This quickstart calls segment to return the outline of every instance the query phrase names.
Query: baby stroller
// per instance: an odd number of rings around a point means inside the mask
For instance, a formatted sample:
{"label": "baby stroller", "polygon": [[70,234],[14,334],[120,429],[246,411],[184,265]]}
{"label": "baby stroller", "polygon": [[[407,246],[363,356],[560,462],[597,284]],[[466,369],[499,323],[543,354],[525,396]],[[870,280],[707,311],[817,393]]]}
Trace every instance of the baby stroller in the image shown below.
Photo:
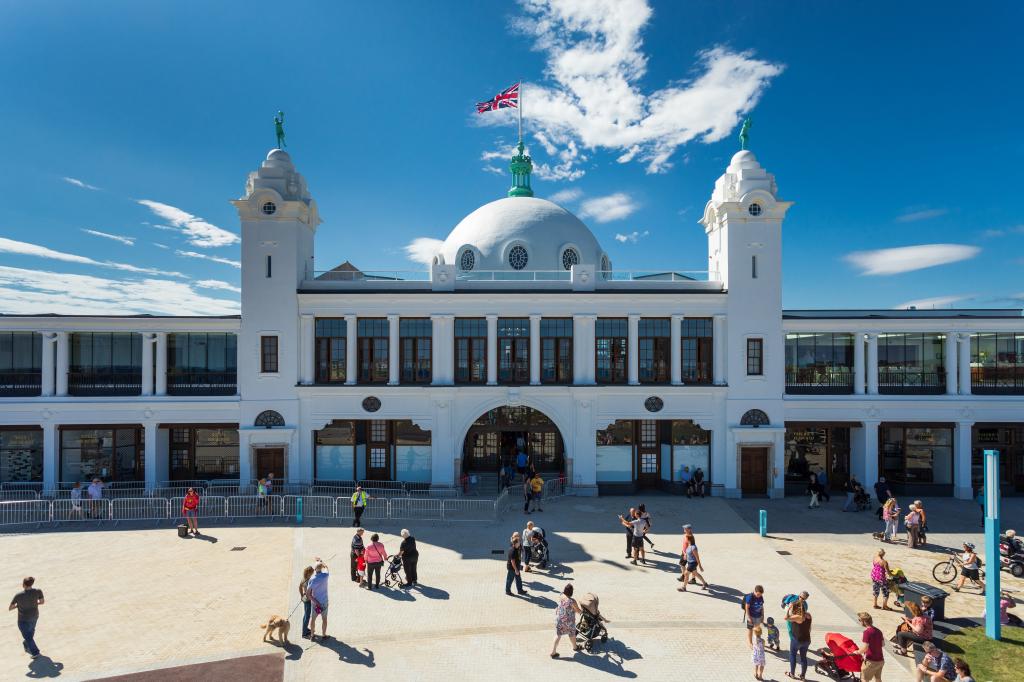
{"label": "baby stroller", "polygon": [[577,626],[576,643],[582,646],[588,653],[592,651],[593,640],[598,639],[603,643],[607,642],[608,636],[607,630],[604,624],[604,620],[599,611],[599,598],[592,593],[587,593],[580,598],[581,616]]}
{"label": "baby stroller", "polygon": [[814,668],[815,672],[836,680],[859,680],[856,674],[862,670],[862,658],[858,651],[858,645],[849,638],[837,633],[827,633],[825,637],[826,647],[818,650],[819,659]]}
{"label": "baby stroller", "polygon": [[543,530],[539,532],[535,531],[531,537],[530,550],[530,563],[535,565],[542,569],[546,568],[549,562],[549,548]]}
{"label": "baby stroller", "polygon": [[855,488],[854,497],[855,507],[857,511],[863,511],[869,509],[871,501],[870,497],[861,485],[857,485]]}
{"label": "baby stroller", "polygon": [[398,588],[406,582],[401,572],[402,566],[402,560],[400,556],[395,555],[390,558],[385,572],[384,581],[385,586],[391,588]]}
{"label": "baby stroller", "polygon": [[894,604],[896,606],[902,608],[904,604],[904,591],[902,586],[908,582],[906,576],[901,568],[890,568],[889,573],[889,586],[891,595],[895,597]]}

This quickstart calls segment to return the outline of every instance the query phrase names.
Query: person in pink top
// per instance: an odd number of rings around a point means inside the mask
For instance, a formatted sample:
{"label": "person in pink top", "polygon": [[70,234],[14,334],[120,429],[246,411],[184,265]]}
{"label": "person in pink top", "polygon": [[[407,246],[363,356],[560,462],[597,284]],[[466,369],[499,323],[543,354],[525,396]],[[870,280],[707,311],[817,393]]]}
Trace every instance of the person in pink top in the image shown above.
{"label": "person in pink top", "polygon": [[933,627],[931,619],[923,615],[919,606],[913,602],[907,602],[907,608],[911,613],[911,618],[904,617],[904,623],[899,626],[896,635],[896,652],[901,655],[907,655],[908,643],[923,643],[931,640]]}
{"label": "person in pink top", "polygon": [[367,567],[367,586],[371,589],[379,589],[380,584],[381,569],[384,563],[389,557],[382,543],[379,542],[379,535],[375,533],[370,538],[371,542],[364,548],[364,555]]}

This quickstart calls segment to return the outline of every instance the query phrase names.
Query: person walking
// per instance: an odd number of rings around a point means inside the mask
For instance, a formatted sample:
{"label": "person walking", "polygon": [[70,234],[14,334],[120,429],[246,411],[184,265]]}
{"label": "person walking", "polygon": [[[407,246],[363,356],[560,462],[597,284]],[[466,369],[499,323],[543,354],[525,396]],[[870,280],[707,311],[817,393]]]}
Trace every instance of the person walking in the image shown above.
{"label": "person walking", "polygon": [[319,615],[321,619],[321,639],[326,639],[327,621],[329,601],[328,585],[329,573],[328,566],[317,556],[315,560],[314,574],[307,584],[306,593],[309,597],[312,605],[312,614],[309,627],[311,641],[315,639],[316,620]]}
{"label": "person walking", "polygon": [[688,584],[692,581],[700,580],[703,590],[708,590],[709,586],[707,582],[700,573],[703,569],[699,552],[691,530],[683,549],[684,572],[681,580],[683,585],[676,589],[681,592],[686,592]]}
{"label": "person walking", "polygon": [[70,515],[81,518],[83,516],[82,503],[82,493],[81,482],[76,481],[73,486],[70,492],[71,506]]}
{"label": "person walking", "polygon": [[351,580],[356,583],[360,582],[357,573],[357,561],[364,551],[364,544],[363,539],[364,529],[360,527],[355,533],[350,544],[350,568]]}
{"label": "person walking", "polygon": [[904,521],[907,532],[907,548],[916,549],[919,543],[919,533],[921,520],[921,516],[914,503],[909,506],[909,513],[905,516]]}
{"label": "person walking", "polygon": [[649,535],[650,529],[652,525],[652,519],[650,514],[648,513],[644,504],[640,504],[637,509],[641,518],[647,523],[644,531],[643,540],[649,544],[653,549],[654,543]]}
{"label": "person walking", "polygon": [[[633,554],[633,534],[632,525],[625,528],[626,539],[626,553],[625,558],[630,559]],[[632,519],[637,509],[630,507],[625,518]],[[621,514],[619,518],[623,518]]]}
{"label": "person walking", "polygon": [[[880,547],[872,563],[871,575],[873,600],[873,608],[878,609],[889,610],[888,602],[890,595],[889,583],[890,575],[890,569],[887,561],[885,558],[886,551]],[[880,593],[884,601],[880,607],[878,604],[878,599]]]}
{"label": "person walking", "polygon": [[754,669],[754,676],[755,680],[763,680],[763,675],[766,662],[765,649],[762,626],[758,625],[752,630],[753,638],[751,659]]}
{"label": "person walking", "polygon": [[105,485],[98,477],[93,479],[87,490],[89,500],[90,518],[101,518],[103,492]]}
{"label": "person walking", "polygon": [[815,474],[810,474],[807,492],[810,496],[810,500],[808,505],[808,509],[816,508],[820,508],[820,499],[822,488],[821,484],[818,482]]}
{"label": "person walking", "polygon": [[259,478],[257,485],[257,509],[264,514],[269,510],[269,503],[268,492],[265,478]]}
{"label": "person walking", "polygon": [[865,628],[862,635],[863,646],[859,649],[859,653],[863,655],[864,659],[861,670],[861,682],[882,682],[881,672],[884,666],[884,657],[883,652],[884,640],[882,632],[873,625],[873,619],[871,615],[865,612],[859,612],[858,617],[860,625]]}
{"label": "person walking", "polygon": [[416,585],[418,581],[417,567],[418,561],[418,550],[415,538],[410,533],[407,529],[402,529],[400,534],[403,539],[400,545],[399,554],[401,558],[406,580],[403,587],[410,588]]}
{"label": "person walking", "polygon": [[367,565],[367,584],[370,589],[380,589],[380,584],[381,570],[384,562],[389,558],[383,544],[379,542],[379,535],[375,533],[370,537],[371,543],[364,549],[364,555]]}
{"label": "person walking", "polygon": [[535,525],[533,521],[528,521],[521,534],[521,555],[522,553],[521,563],[523,571],[527,572],[531,572],[531,551],[533,535],[540,530]]}
{"label": "person walking", "polygon": [[523,483],[524,509],[524,514],[530,514],[530,506],[533,494],[532,489],[531,477],[527,473],[523,478]]}
{"label": "person walking", "polygon": [[764,588],[760,585],[756,585],[751,593],[744,596],[743,600],[744,620],[747,631],[747,639],[748,647],[752,647],[752,634],[753,628],[761,624],[763,620],[764,606]]}
{"label": "person walking", "polygon": [[967,542],[963,544],[963,552],[961,556],[962,566],[960,579],[957,585],[952,588],[955,591],[959,592],[967,579],[969,579],[984,592],[985,587],[984,583],[980,578],[980,563],[977,555],[975,551],[975,544]]}
{"label": "person walking", "polygon": [[562,596],[556,611],[556,633],[550,658],[559,658],[557,648],[562,636],[568,635],[574,652],[582,650],[576,642],[577,631],[576,626],[576,614],[583,612],[578,603],[573,597],[573,583],[568,583],[563,589]]}
{"label": "person walking", "polygon": [[527,473],[528,457],[524,449],[517,448],[515,459],[516,461],[516,471],[522,479],[526,479]]}
{"label": "person walking", "polygon": [[542,512],[541,504],[543,496],[543,488],[544,482],[539,473],[533,471],[529,483],[530,483],[531,493],[530,500],[533,505],[533,510]]}
{"label": "person walking", "polygon": [[183,499],[181,513],[185,518],[188,525],[188,531],[198,537],[199,533],[197,522],[198,516],[198,508],[200,503],[200,499],[198,494],[194,488],[190,487]]}
{"label": "person walking", "polygon": [[646,565],[643,537],[646,522],[639,517],[639,513],[635,508],[632,512],[632,518],[627,521],[623,516],[619,516],[620,523],[624,526],[631,529],[632,537],[632,558],[630,562],[633,565],[637,565],[638,559]]}
{"label": "person walking", "polygon": [[898,531],[900,510],[896,498],[890,496],[883,505],[882,510],[882,519],[885,524],[883,532],[883,540],[890,542],[895,542]]}
{"label": "person walking", "polygon": [[17,610],[17,626],[23,638],[23,648],[34,660],[40,655],[40,651],[34,640],[35,632],[39,616],[39,606],[45,604],[45,599],[42,591],[34,587],[35,578],[30,576],[23,579],[23,590],[13,596],[8,611]]}
{"label": "person walking", "polygon": [[311,635],[309,625],[312,609],[312,605],[308,591],[308,585],[310,580],[314,574],[314,570],[313,566],[307,566],[303,572],[302,578],[298,586],[300,600],[303,606],[302,634],[302,638],[309,639]]}
{"label": "person walking", "polygon": [[518,533],[514,533],[511,537],[510,542],[510,546],[506,556],[507,560],[506,564],[507,570],[505,593],[507,595],[512,595],[511,586],[515,582],[518,595],[522,595],[527,593],[522,586],[520,554],[520,537]]}
{"label": "person walking", "polygon": [[350,500],[354,516],[352,526],[357,527],[361,527],[361,517],[367,507],[368,501],[375,498],[366,494],[362,487],[357,485],[353,494]]}
{"label": "person walking", "polygon": [[824,467],[818,467],[818,471],[816,475],[817,482],[821,485],[821,490],[820,494],[826,503],[830,502],[829,483]]}
{"label": "person walking", "polygon": [[682,527],[684,535],[680,556],[680,568],[681,574],[677,581],[682,582],[686,581],[690,584],[696,584],[695,578],[688,578],[686,568],[687,549],[690,544],[696,544],[691,524],[684,524]]}
{"label": "person walking", "polygon": [[855,499],[856,497],[857,488],[859,484],[855,476],[852,473],[848,478],[844,486],[844,490],[846,494],[846,500],[842,512],[857,511]]}
{"label": "person walking", "polygon": [[[786,676],[795,679],[805,680],[808,662],[807,657],[807,652],[811,642],[811,626],[812,618],[810,613],[803,608],[803,602],[798,600],[791,605],[790,612],[785,616],[790,636],[790,646],[789,655],[790,669]],[[798,660],[801,667],[800,675],[796,676],[796,667]]]}

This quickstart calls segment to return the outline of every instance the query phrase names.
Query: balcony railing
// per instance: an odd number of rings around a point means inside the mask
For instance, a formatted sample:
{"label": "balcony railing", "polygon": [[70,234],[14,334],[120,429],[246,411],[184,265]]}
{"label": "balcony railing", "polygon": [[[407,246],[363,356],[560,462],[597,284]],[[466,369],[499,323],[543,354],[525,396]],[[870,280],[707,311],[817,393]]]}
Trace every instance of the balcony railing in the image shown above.
{"label": "balcony railing", "polygon": [[786,394],[813,394],[836,395],[853,394],[853,370],[849,367],[833,367],[829,368],[813,367],[806,368],[786,368]]}
{"label": "balcony railing", "polygon": [[18,397],[37,396],[41,395],[41,371],[29,372],[6,371],[0,373],[0,397]]}
{"label": "balcony railing", "polygon": [[141,394],[141,370],[135,371],[113,372],[78,372],[72,371],[68,373],[68,393],[73,396],[128,396]]}
{"label": "balcony railing", "polygon": [[944,372],[939,372],[905,369],[880,367],[878,371],[879,387],[879,394],[908,394],[931,395],[944,393],[946,384]]}
{"label": "balcony railing", "polygon": [[971,372],[971,387],[972,393],[983,395],[988,394],[994,395],[1003,394],[1024,394],[1024,366],[1016,367],[972,367]]}
{"label": "balcony railing", "polygon": [[170,371],[167,377],[167,391],[169,395],[184,396],[231,396],[237,394],[237,373],[233,371],[194,371],[190,372]]}

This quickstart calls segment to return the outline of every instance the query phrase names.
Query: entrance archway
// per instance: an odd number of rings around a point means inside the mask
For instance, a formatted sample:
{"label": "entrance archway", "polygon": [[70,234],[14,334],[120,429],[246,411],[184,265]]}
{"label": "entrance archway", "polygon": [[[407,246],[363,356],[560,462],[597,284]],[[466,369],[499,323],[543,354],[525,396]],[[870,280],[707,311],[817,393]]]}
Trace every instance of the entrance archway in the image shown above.
{"label": "entrance archway", "polygon": [[517,447],[523,447],[538,472],[561,473],[565,467],[563,439],[558,428],[553,421],[542,412],[528,406],[501,406],[488,411],[476,419],[470,427],[465,438],[463,448],[463,471],[478,473],[497,473],[504,463],[509,462],[513,464]]}

